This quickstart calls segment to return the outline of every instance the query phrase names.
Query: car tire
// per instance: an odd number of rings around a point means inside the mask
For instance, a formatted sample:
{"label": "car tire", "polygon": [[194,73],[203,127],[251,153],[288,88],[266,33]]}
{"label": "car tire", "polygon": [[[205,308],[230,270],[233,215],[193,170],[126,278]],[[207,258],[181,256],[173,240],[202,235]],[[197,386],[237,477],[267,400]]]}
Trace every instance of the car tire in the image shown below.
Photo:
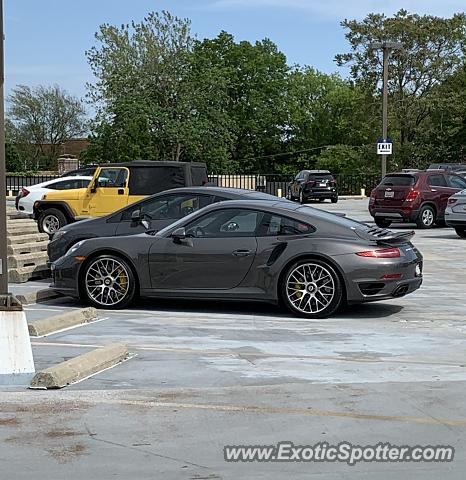
{"label": "car tire", "polygon": [[294,201],[294,198],[291,191],[291,188],[288,188],[286,198],[289,200]]}
{"label": "car tire", "polygon": [[93,258],[83,266],[83,270],[80,276],[80,282],[81,288],[80,295],[83,301],[97,308],[104,309],[121,309],[127,307],[135,299],[137,289],[135,276],[128,262],[120,256],[106,254]]}
{"label": "car tire", "polygon": [[333,203],[337,203],[338,201],[338,196],[335,196],[331,198],[331,202]]}
{"label": "car tire", "polygon": [[466,238],[466,228],[455,228],[455,230],[458,236],[462,238]]}
{"label": "car tire", "polygon": [[[333,266],[324,261],[315,259],[309,259],[298,261],[289,266],[281,277],[280,293],[282,301],[293,314],[310,319],[317,318],[326,318],[333,314],[339,307],[343,300],[344,294],[344,290],[340,279]],[[318,280],[314,280],[313,275],[319,275]]]}
{"label": "car tire", "polygon": [[432,228],[434,226],[436,219],[436,214],[434,208],[429,205],[424,205],[420,210],[417,218],[416,223],[419,228],[426,229]]}
{"label": "car tire", "polygon": [[389,228],[392,223],[392,221],[382,218],[375,218],[374,220],[376,225],[381,228]]}
{"label": "car tire", "polygon": [[306,202],[307,201],[305,197],[304,196],[302,189],[301,188],[299,195],[299,203],[304,205]]}
{"label": "car tire", "polygon": [[53,208],[49,208],[39,214],[38,221],[38,228],[40,233],[46,233],[49,235],[50,239],[56,231],[64,226],[68,224],[67,218],[63,212],[57,209]]}

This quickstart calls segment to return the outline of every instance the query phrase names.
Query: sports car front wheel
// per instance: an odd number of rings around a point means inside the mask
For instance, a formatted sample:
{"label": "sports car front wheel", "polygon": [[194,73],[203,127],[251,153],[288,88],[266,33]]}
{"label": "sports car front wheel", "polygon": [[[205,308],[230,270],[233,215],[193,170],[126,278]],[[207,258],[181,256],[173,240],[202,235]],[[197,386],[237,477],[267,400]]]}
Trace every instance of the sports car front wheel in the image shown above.
{"label": "sports car front wheel", "polygon": [[93,259],[85,265],[81,279],[83,283],[81,290],[82,295],[87,302],[97,308],[110,309],[117,309],[126,307],[134,299],[136,291],[136,282],[131,268],[127,262],[123,258],[111,255],[103,255]]}
{"label": "sports car front wheel", "polygon": [[324,318],[330,316],[337,310],[343,299],[343,288],[339,277],[332,266],[326,262],[312,259],[297,262],[289,267],[282,278],[281,292],[284,302],[288,308],[294,313],[307,318]]}

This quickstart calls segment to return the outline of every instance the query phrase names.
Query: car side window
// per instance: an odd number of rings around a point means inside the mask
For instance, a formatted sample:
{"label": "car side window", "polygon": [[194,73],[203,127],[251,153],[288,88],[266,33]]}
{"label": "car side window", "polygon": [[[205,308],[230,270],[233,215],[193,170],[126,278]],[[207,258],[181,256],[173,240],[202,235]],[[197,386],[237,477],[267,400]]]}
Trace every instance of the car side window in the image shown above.
{"label": "car side window", "polygon": [[97,186],[100,188],[125,188],[127,183],[128,173],[127,169],[121,168],[103,168],[100,172],[99,176],[97,180]]}
{"label": "car side window", "polygon": [[466,180],[458,176],[453,175],[450,175],[446,178],[448,178],[449,187],[461,189],[466,189]]}
{"label": "car side window", "polygon": [[259,229],[258,236],[269,236],[302,235],[313,233],[316,229],[307,223],[288,218],[280,215],[265,214],[263,218]]}
{"label": "car side window", "polygon": [[123,216],[123,220],[130,220],[133,212],[138,209],[150,220],[172,219],[174,220],[182,218],[206,206],[211,203],[209,195],[195,194],[185,194],[181,195],[166,195],[155,198],[142,203],[136,206],[132,209],[128,209]]}
{"label": "car side window", "polygon": [[193,221],[185,227],[186,235],[197,238],[212,238],[235,237],[254,237],[263,214],[259,211],[246,209],[221,209],[209,213]]}
{"label": "car side window", "polygon": [[80,188],[81,186],[81,180],[77,180],[73,179],[74,180],[68,180],[57,182],[46,187],[47,188],[55,190],[63,190]]}
{"label": "car side window", "polygon": [[432,186],[445,187],[447,186],[446,181],[444,176],[440,174],[436,174],[438,175],[430,175],[428,178],[428,185]]}

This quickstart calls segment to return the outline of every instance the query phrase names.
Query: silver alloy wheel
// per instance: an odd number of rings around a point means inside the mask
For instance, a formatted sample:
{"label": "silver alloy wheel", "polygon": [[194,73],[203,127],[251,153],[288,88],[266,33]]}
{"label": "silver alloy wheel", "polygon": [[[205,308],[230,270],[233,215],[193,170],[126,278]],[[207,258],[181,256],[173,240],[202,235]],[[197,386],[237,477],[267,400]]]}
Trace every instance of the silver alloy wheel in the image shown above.
{"label": "silver alloy wheel", "polygon": [[291,271],[286,281],[286,293],[289,301],[295,309],[303,313],[310,313],[315,314],[321,312],[330,305],[335,296],[335,284],[334,279],[330,271],[322,265],[313,263],[306,263],[298,266]]}
{"label": "silver alloy wheel", "polygon": [[60,223],[58,218],[54,215],[53,214],[49,214],[44,217],[42,221],[42,227],[44,232],[50,235],[54,234],[60,227]]}
{"label": "silver alloy wheel", "polygon": [[433,224],[434,220],[434,216],[433,212],[430,208],[426,208],[422,213],[422,221],[425,226],[430,226]]}
{"label": "silver alloy wheel", "polygon": [[99,258],[90,264],[87,268],[85,279],[86,292],[91,299],[98,304],[106,306],[112,306],[117,304],[125,298],[130,288],[130,280],[126,265],[113,258]]}

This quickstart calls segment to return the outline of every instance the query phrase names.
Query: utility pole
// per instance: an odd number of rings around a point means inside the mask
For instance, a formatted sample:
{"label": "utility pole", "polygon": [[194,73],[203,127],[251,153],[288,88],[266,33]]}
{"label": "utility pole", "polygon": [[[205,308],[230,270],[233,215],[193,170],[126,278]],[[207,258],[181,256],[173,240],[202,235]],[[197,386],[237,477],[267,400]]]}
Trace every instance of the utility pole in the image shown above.
{"label": "utility pole", "polygon": [[0,0],[0,233],[0,298],[8,296],[8,277],[7,254],[6,216],[6,182],[5,135],[4,106],[4,40],[3,17],[3,0]]}
{"label": "utility pole", "polygon": [[8,293],[7,239],[6,222],[6,180],[5,141],[4,100],[4,40],[3,17],[3,0],[0,0],[0,385],[10,386],[15,385],[28,385],[35,371],[34,363],[25,312],[23,311],[21,303],[12,295]]}
{"label": "utility pole", "polygon": [[[370,48],[377,49],[382,49],[383,55],[383,73],[382,96],[382,136],[383,142],[387,142],[388,132],[388,74],[390,54],[392,50],[402,50],[402,44],[398,42],[374,42],[369,45]],[[381,167],[382,179],[387,174],[387,154],[381,154]]]}

